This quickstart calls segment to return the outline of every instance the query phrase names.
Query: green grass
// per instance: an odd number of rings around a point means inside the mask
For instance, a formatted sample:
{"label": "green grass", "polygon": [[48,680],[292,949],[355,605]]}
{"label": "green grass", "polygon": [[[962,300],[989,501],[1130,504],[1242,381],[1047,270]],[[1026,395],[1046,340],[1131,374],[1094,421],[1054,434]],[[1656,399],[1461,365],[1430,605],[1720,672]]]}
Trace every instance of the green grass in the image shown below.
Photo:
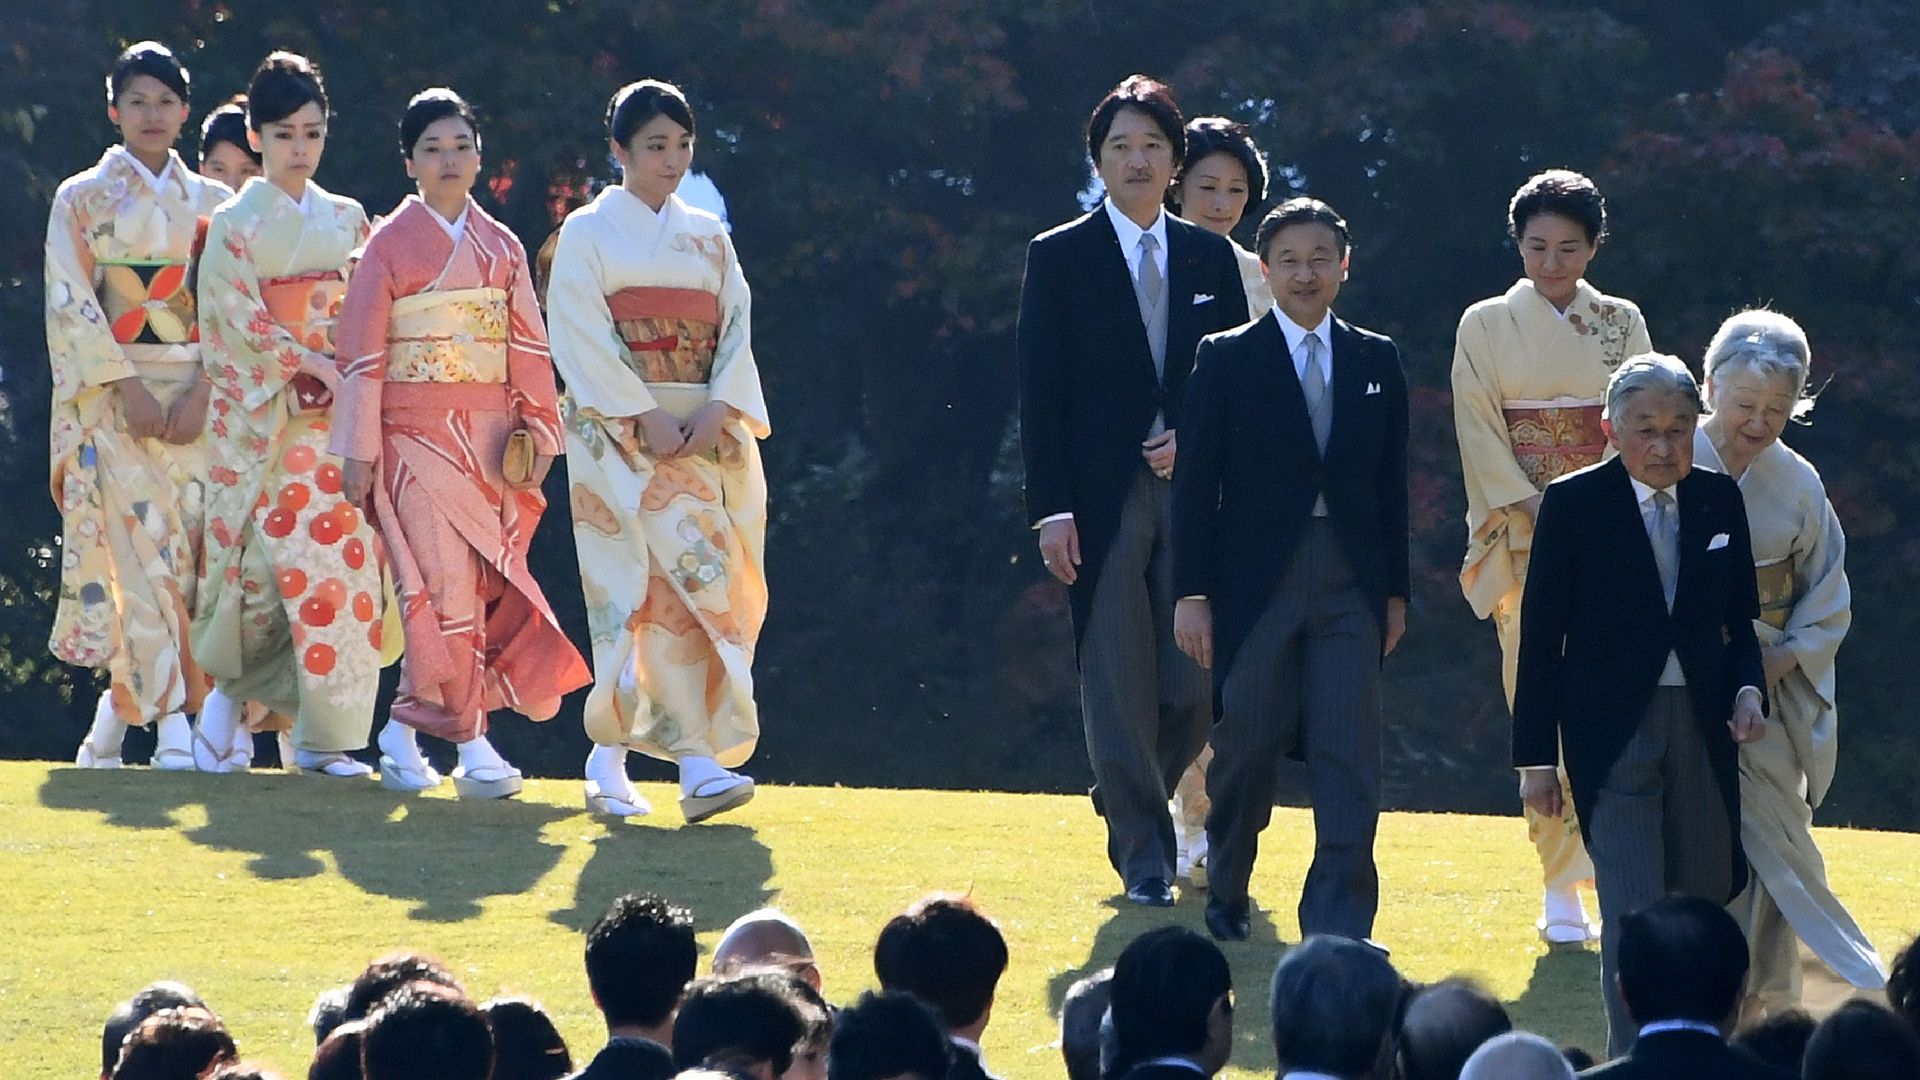
{"label": "green grass", "polygon": [[[832,999],[846,1001],[871,984],[871,939],[888,916],[928,890],[967,891],[1001,923],[1014,957],[984,1042],[990,1067],[1011,1080],[1059,1076],[1054,1010],[1072,980],[1109,962],[1135,933],[1170,919],[1200,929],[1202,896],[1190,893],[1172,913],[1117,906],[1100,824],[1081,797],[769,787],[747,809],[703,827],[683,828],[668,786],[643,786],[660,809],[652,819],[615,825],[584,814],[575,782],[533,782],[518,801],[462,805],[447,792],[414,799],[351,783],[269,773],[233,777],[92,771],[0,762],[0,1037],[10,1078],[84,1077],[96,1070],[99,1023],[116,1002],[149,979],[171,976],[195,986],[230,1024],[243,1051],[298,1080],[312,1052],[304,1018],[315,993],[346,980],[374,953],[405,945],[444,956],[474,994],[529,993],[551,1009],[581,1064],[603,1038],[581,974],[581,932],[617,893],[649,888],[694,909],[705,949],[732,917],[772,901],[810,930]],[[1384,899],[1376,933],[1415,980],[1470,972],[1509,1002],[1520,1025],[1595,1049],[1603,1043],[1594,952],[1548,952],[1534,940],[1538,873],[1519,818],[1388,814],[1379,833]],[[1267,834],[1255,881],[1255,940],[1229,947],[1240,1001],[1236,1070],[1272,1075],[1263,994],[1282,942],[1298,939],[1292,912],[1312,841],[1305,811],[1280,810]],[[1826,829],[1820,835],[1837,889],[1884,952],[1920,931],[1920,836]]]}

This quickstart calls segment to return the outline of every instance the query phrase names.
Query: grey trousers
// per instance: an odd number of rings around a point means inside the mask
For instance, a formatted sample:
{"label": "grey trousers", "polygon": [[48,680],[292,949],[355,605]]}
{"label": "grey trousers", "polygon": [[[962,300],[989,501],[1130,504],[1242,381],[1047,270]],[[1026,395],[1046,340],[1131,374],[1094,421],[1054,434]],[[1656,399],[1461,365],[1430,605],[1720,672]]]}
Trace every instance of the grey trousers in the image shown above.
{"label": "grey trousers", "polygon": [[1172,631],[1171,484],[1156,478],[1143,464],[1123,507],[1119,528],[1105,559],[1079,649],[1084,729],[1090,762],[1105,811],[1110,862],[1129,888],[1151,878],[1173,881],[1177,846],[1167,801],[1175,783],[1206,743],[1211,712],[1207,673],[1177,648]]}
{"label": "grey trousers", "polygon": [[1215,753],[1206,782],[1213,805],[1207,821],[1210,887],[1219,903],[1245,905],[1260,832],[1270,823],[1281,757],[1304,750],[1315,831],[1315,850],[1298,905],[1301,934],[1331,933],[1358,939],[1371,936],[1380,886],[1373,851],[1381,798],[1380,629],[1327,519],[1311,520],[1266,610],[1236,654],[1223,685],[1222,714],[1211,735]]}
{"label": "grey trousers", "polygon": [[1723,904],[1730,893],[1733,844],[1722,799],[1686,687],[1658,687],[1647,712],[1597,792],[1586,835],[1603,926],[1601,980],[1609,1026],[1608,1056],[1624,1055],[1636,1040],[1637,1030],[1619,994],[1616,979],[1621,922],[1626,916],[1672,893],[1695,895]]}

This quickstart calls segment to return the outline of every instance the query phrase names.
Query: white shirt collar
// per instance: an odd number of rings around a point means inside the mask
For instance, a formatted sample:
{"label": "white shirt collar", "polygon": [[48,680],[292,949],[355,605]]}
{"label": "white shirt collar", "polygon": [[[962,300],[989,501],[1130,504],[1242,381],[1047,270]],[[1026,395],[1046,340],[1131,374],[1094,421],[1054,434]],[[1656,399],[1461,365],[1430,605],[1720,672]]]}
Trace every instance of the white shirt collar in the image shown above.
{"label": "white shirt collar", "polygon": [[472,203],[470,198],[463,206],[460,213],[455,220],[449,222],[422,199],[422,204],[427,210],[432,220],[442,228],[456,246],[462,241],[466,230]]}
{"label": "white shirt collar", "polygon": [[117,144],[111,150],[130,165],[156,195],[164,194],[172,180],[174,158],[170,150],[168,162],[157,175],[151,171],[122,144]]}
{"label": "white shirt collar", "polygon": [[1167,215],[1164,208],[1160,209],[1153,224],[1144,230],[1119,210],[1110,197],[1102,201],[1107,214],[1115,230],[1122,251],[1131,262],[1138,247],[1141,235],[1149,233],[1153,235],[1158,245],[1159,258],[1163,258],[1167,248]]}
{"label": "white shirt collar", "polygon": [[984,1052],[979,1043],[956,1035],[949,1035],[950,1042],[957,1047],[963,1048],[971,1053],[976,1059],[980,1061],[984,1070]]}
{"label": "white shirt collar", "polygon": [[1272,316],[1284,335],[1290,355],[1298,352],[1307,335],[1311,333],[1317,335],[1326,353],[1326,358],[1330,363],[1331,353],[1331,311],[1324,315],[1317,326],[1310,328],[1300,327],[1276,305],[1271,311]]}
{"label": "white shirt collar", "polygon": [[1685,1031],[1697,1032],[1710,1035],[1717,1039],[1723,1038],[1723,1034],[1717,1026],[1704,1022],[1680,1019],[1673,1019],[1653,1022],[1642,1026],[1638,1033],[1640,1037],[1668,1032]]}
{"label": "white shirt collar", "polygon": [[[1630,482],[1635,492],[1637,504],[1644,508],[1648,507],[1657,490],[1629,475]],[[1677,508],[1677,484],[1663,489],[1674,501]]]}

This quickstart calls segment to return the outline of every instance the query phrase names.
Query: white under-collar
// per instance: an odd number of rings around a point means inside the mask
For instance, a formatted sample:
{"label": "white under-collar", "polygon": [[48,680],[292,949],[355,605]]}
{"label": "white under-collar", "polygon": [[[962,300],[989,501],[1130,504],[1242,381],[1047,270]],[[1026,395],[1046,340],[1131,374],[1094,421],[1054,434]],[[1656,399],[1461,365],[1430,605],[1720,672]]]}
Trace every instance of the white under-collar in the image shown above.
{"label": "white under-collar", "polygon": [[447,234],[454,245],[458,246],[464,238],[472,204],[471,198],[464,204],[459,215],[452,222],[448,221],[422,199],[421,203],[433,221],[441,227]]}
{"label": "white under-collar", "polygon": [[167,165],[157,174],[151,171],[122,144],[117,144],[111,150],[133,168],[155,195],[164,194],[173,177],[173,171],[176,159],[170,150]]}

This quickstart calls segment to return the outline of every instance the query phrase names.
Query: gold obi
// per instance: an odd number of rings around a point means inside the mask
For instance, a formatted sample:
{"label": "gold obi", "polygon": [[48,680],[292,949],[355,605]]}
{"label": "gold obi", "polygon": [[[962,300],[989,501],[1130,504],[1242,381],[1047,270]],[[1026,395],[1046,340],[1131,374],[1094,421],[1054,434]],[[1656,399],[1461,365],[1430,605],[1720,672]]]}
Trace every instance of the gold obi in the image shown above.
{"label": "gold obi", "polygon": [[440,383],[506,383],[509,311],[506,291],[496,287],[421,292],[395,300],[391,310],[387,382]]}
{"label": "gold obi", "polygon": [[1571,472],[1600,462],[1608,446],[1601,426],[1602,400],[1565,398],[1550,401],[1510,401],[1503,404],[1503,412],[1516,462],[1537,490],[1543,491],[1551,481]]}
{"label": "gold obi", "polygon": [[627,348],[627,365],[649,383],[706,383],[710,377],[716,349],[720,316],[718,296],[706,290],[651,287],[628,287],[606,297],[618,336]]}
{"label": "gold obi", "polygon": [[1784,630],[1794,602],[1794,577],[1792,559],[1786,558],[1770,563],[1756,566],[1755,572],[1759,599],[1760,619],[1777,630]]}
{"label": "gold obi", "polygon": [[346,288],[345,275],[336,269],[263,279],[260,284],[262,300],[273,320],[310,351],[330,356],[335,352],[334,329]]}
{"label": "gold obi", "polygon": [[115,340],[121,344],[172,345],[198,341],[198,333],[193,294],[186,286],[188,263],[184,260],[99,260],[102,277],[99,295]]}

